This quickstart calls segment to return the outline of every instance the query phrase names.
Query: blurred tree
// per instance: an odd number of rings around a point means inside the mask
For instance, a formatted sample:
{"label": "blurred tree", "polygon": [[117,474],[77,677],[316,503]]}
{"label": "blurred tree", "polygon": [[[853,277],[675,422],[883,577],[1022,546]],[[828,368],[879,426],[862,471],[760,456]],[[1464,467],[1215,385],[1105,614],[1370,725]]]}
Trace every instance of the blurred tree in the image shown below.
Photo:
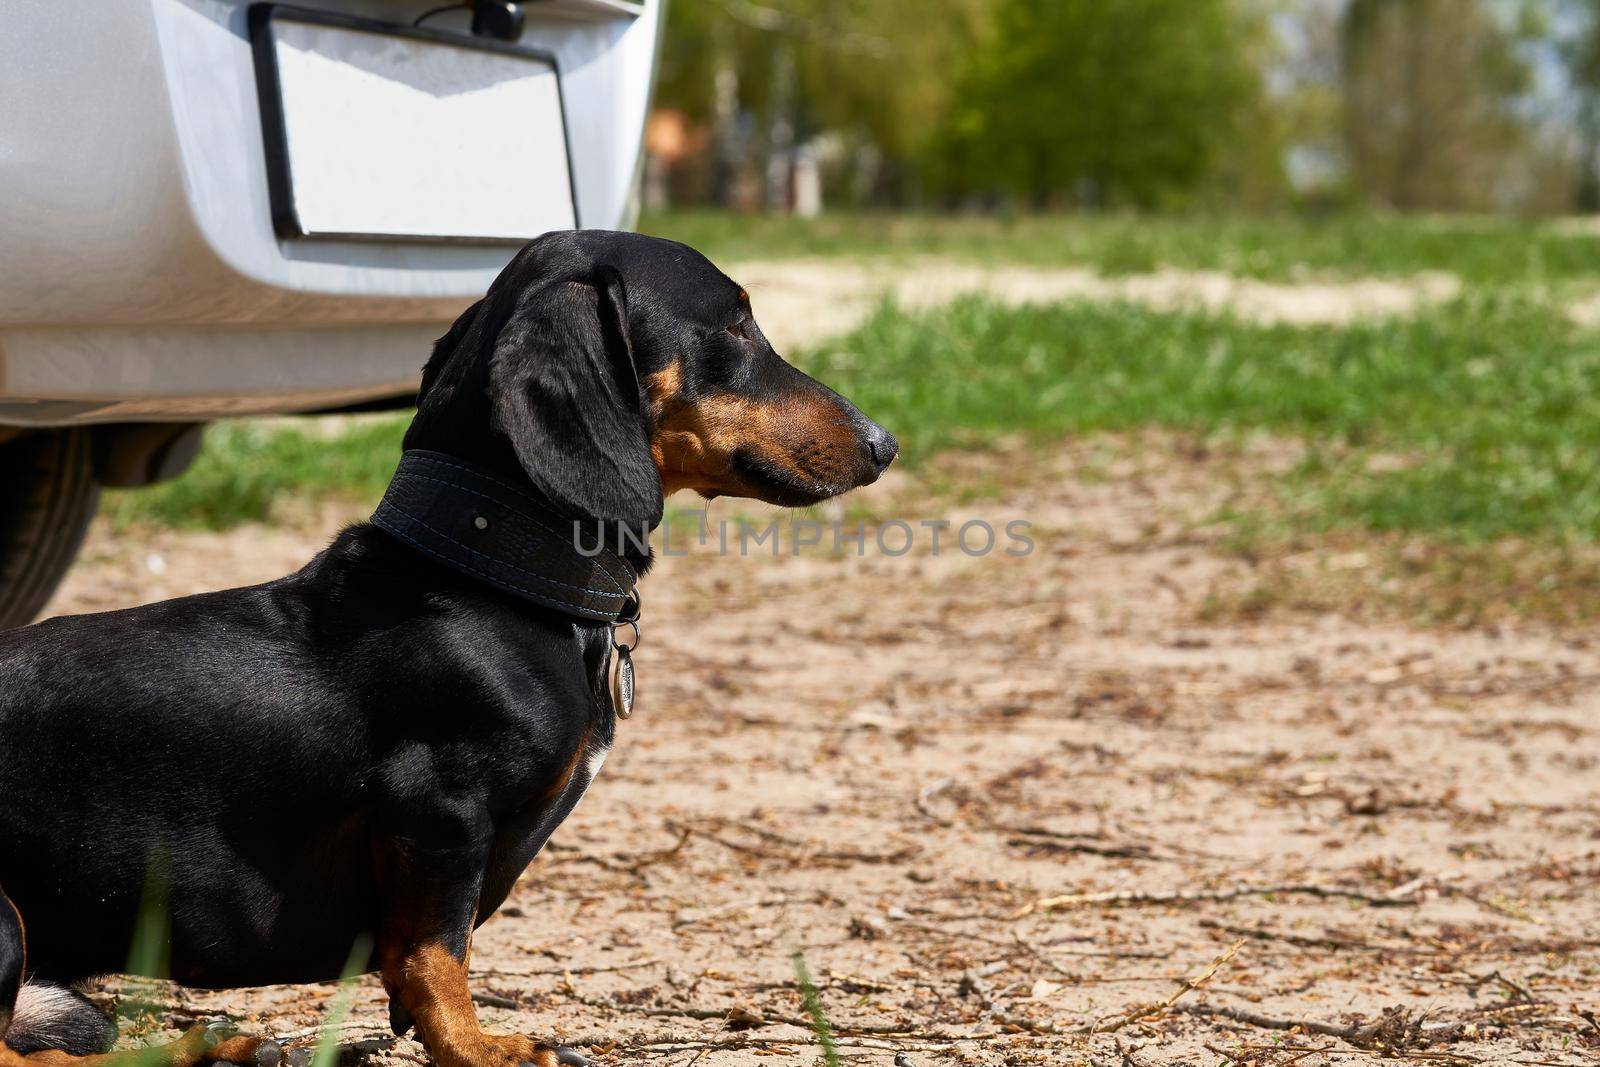
{"label": "blurred tree", "polygon": [[993,34],[959,74],[955,110],[944,144],[942,183],[956,191],[1005,190],[1041,207],[1067,196],[1093,206],[1160,206],[1190,199],[1230,164],[1240,173],[1280,173],[1280,149],[1267,101],[1263,73],[1272,38],[1262,6],[1233,0],[1000,0]]}
{"label": "blurred tree", "polygon": [[1284,50],[1268,75],[1284,132],[1286,175],[1299,205],[1321,209],[1342,207],[1348,203],[1348,184],[1344,166],[1343,117],[1341,86],[1340,25],[1346,0],[1296,0],[1282,5],[1273,17]]}
{"label": "blurred tree", "polygon": [[1518,47],[1516,27],[1503,24],[1481,0],[1350,0],[1342,23],[1342,49],[1345,141],[1350,177],[1358,192],[1372,202],[1401,209],[1478,210],[1498,207],[1505,162],[1522,154],[1528,129],[1514,107],[1531,85],[1531,68]]}
{"label": "blurred tree", "polygon": [[1567,41],[1564,50],[1571,82],[1577,96],[1578,164],[1576,199],[1579,210],[1590,212],[1600,211],[1600,0],[1570,0],[1569,6],[1577,25],[1576,32]]}

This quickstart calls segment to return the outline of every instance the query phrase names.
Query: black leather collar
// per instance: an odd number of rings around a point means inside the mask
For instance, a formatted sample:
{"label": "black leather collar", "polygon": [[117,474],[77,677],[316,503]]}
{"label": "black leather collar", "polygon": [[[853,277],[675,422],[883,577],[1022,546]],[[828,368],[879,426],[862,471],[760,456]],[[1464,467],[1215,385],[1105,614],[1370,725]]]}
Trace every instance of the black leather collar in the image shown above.
{"label": "black leather collar", "polygon": [[579,540],[572,520],[557,515],[549,505],[493,473],[453,457],[424,450],[406,451],[371,522],[438,563],[524,599],[583,618],[600,622],[625,623],[638,617],[637,573],[628,562],[611,551]]}

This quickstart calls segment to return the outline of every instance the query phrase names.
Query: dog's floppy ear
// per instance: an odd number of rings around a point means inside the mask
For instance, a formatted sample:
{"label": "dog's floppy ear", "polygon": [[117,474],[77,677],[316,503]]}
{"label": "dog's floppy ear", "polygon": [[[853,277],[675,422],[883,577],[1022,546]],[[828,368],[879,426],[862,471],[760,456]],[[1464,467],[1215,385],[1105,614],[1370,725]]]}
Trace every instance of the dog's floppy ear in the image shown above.
{"label": "dog's floppy ear", "polygon": [[642,394],[629,333],[626,296],[621,277],[611,268],[599,267],[588,281],[555,280],[526,290],[497,339],[490,364],[489,387],[493,427],[510,441],[527,476],[555,505],[577,517],[624,521],[633,531],[659,524],[663,507],[660,477],[651,455]]}

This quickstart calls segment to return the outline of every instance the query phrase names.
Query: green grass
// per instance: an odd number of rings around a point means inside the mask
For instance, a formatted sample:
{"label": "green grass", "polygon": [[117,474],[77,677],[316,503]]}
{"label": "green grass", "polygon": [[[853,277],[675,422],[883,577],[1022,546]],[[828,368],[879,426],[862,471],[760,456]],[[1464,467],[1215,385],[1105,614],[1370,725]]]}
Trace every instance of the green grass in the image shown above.
{"label": "green grass", "polygon": [[340,1031],[352,1010],[357,992],[357,981],[365,969],[372,954],[372,942],[363,934],[353,944],[334,997],[326,1013],[310,1067],[336,1067],[340,1059]]}
{"label": "green grass", "polygon": [[642,231],[685,241],[719,262],[804,255],[945,255],[975,260],[1093,267],[1107,273],[1147,272],[1161,268],[1210,269],[1257,278],[1292,279],[1307,271],[1348,276],[1399,276],[1425,271],[1449,271],[1471,285],[1539,285],[1575,280],[1600,281],[1600,237],[1564,232],[1557,224],[1512,218],[1439,219],[1367,215],[1297,216],[1221,216],[1059,215],[995,218],[876,213],[834,214],[810,221],[784,217],[742,216],[706,211],[647,216],[641,223]]}
{"label": "green grass", "polygon": [[[1296,529],[1417,532],[1480,543],[1510,536],[1593,544],[1600,536],[1600,336],[1571,326],[1558,304],[1575,289],[1600,287],[1600,240],[1524,220],[1391,218],[1050,216],[1011,220],[874,214],[827,216],[815,222],[690,212],[647,219],[644,228],[689,240],[718,258],[871,252],[930,253],[1034,263],[1085,263],[1110,272],[1174,265],[1289,278],[1306,269],[1359,276],[1449,270],[1467,281],[1463,297],[1410,318],[1316,327],[1264,326],[1198,313],[1160,313],[1121,302],[1010,309],[974,298],[918,315],[885,306],[859,329],[795,358],[899,433],[912,465],[942,450],[979,447],[1019,434],[1046,441],[1066,435],[1163,427],[1208,434],[1265,431],[1306,442],[1308,458],[1277,488]],[[317,425],[228,423],[210,430],[201,460],[182,480],[151,490],[106,495],[113,523],[219,528],[276,517],[330,496],[375,502],[394,468],[405,416],[356,419],[332,437]],[[957,496],[973,487],[939,486]]]}
{"label": "green grass", "polygon": [[172,482],[148,489],[104,494],[103,511],[118,529],[137,524],[221,530],[247,522],[269,521],[287,501],[307,503],[330,498],[370,499],[375,505],[398,463],[401,441],[409,415],[362,417],[331,437],[313,420],[301,428],[247,421],[218,424],[207,429],[203,450],[191,470]]}
{"label": "green grass", "polygon": [[[1160,313],[1122,302],[1010,308],[975,298],[916,315],[886,305],[856,332],[796,357],[800,364],[854,400],[901,437],[905,459],[913,466],[942,450],[979,447],[1020,435],[1034,439],[1162,427],[1208,434],[1265,431],[1307,443],[1307,457],[1277,489],[1297,528],[1417,532],[1473,543],[1514,536],[1574,543],[1600,541],[1600,336],[1574,328],[1552,305],[1481,290],[1409,320],[1382,320],[1341,327],[1262,326],[1196,313]],[[334,496],[377,501],[398,457],[403,415],[357,421],[338,436],[245,423],[216,427],[196,468],[170,486],[111,497],[113,521],[216,528],[273,517],[274,507]]]}
{"label": "green grass", "polygon": [[791,960],[802,996],[803,1005],[811,1021],[812,1028],[822,1053],[821,1060],[828,1067],[841,1067],[841,1059],[833,1032],[833,1028],[822,1003],[820,993],[812,977],[803,951],[797,948],[792,952]]}
{"label": "green grass", "polygon": [[886,306],[858,331],[809,354],[803,363],[895,431],[911,459],[1020,433],[1039,439],[1156,426],[1206,433],[1264,431],[1308,442],[1309,456],[1285,483],[1282,494],[1302,526],[1420,532],[1473,542],[1515,535],[1591,542],[1600,537],[1600,336],[1571,327],[1557,308],[1482,291],[1409,320],[1385,320],[1342,327],[1258,326],[1206,315],[1155,313],[1127,303],[1008,308],[975,298],[917,316]]}

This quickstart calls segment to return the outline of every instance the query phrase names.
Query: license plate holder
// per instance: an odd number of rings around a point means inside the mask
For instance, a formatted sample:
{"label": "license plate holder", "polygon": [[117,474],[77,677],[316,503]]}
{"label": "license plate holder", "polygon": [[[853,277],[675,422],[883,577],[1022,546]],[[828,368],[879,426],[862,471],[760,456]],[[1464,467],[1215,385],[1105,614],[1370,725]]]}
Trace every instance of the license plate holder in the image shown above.
{"label": "license plate holder", "polygon": [[559,67],[554,55],[527,47],[273,3],[252,5],[249,22],[256,65],[274,227],[280,237],[472,243],[520,243],[551,230],[576,228],[578,217]]}

